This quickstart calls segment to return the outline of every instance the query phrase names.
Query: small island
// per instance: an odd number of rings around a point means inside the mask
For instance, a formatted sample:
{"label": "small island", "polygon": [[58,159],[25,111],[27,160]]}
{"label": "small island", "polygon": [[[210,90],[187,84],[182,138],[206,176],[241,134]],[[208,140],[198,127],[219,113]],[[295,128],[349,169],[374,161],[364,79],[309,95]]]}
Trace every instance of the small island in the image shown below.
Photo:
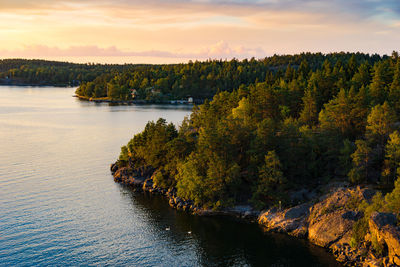
{"label": "small island", "polygon": [[[400,266],[400,58],[396,51],[390,56],[367,55],[359,53],[305,54],[267,58],[247,67],[250,72],[260,71],[262,78],[232,80],[228,87],[216,90],[213,99],[193,108],[192,115],[184,120],[178,128],[162,119],[149,122],[141,133],[137,134],[122,148],[118,159],[111,167],[115,181],[130,185],[135,189],[165,195],[172,207],[199,215],[230,215],[259,222],[268,230],[287,233],[299,237],[330,250],[341,263],[353,266]],[[118,75],[102,81],[111,87],[131,80]],[[234,65],[231,74],[241,73],[248,62],[231,61],[223,64]],[[105,90],[94,82],[81,86],[79,90]],[[160,89],[162,93],[167,88],[172,92],[183,85],[179,82],[174,87],[168,82]],[[215,88],[199,82],[196,87],[214,92]],[[195,65],[206,66],[215,62],[187,64],[188,69]],[[280,68],[262,64],[272,61],[279,62]],[[120,90],[130,96],[129,86],[119,86]],[[147,84],[140,88],[147,88],[155,79],[147,79]],[[189,93],[194,95],[195,89]]]}

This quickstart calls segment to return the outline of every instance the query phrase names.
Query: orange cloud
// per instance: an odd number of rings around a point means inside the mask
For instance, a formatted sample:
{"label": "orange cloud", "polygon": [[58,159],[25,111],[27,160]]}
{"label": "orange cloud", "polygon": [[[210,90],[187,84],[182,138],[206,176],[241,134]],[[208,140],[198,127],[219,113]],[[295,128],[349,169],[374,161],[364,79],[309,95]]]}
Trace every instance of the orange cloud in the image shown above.
{"label": "orange cloud", "polygon": [[232,47],[228,43],[221,41],[209,47],[204,47],[198,51],[188,52],[173,52],[158,50],[136,51],[124,51],[113,46],[104,48],[99,47],[94,45],[90,46],[73,46],[65,48],[53,47],[42,45],[27,46],[22,49],[12,50],[0,50],[0,55],[7,55],[7,57],[42,57],[114,57],[132,57],[175,58],[198,59],[216,58],[221,59],[241,58],[254,57],[260,58],[266,56],[265,52],[260,48],[248,48],[241,46]]}
{"label": "orange cloud", "polygon": [[188,1],[180,0],[163,1],[159,0],[96,0],[20,0],[10,1],[0,0],[0,57],[42,57],[71,56],[77,59],[89,56],[107,58],[118,57],[134,57],[174,59],[183,58],[204,59],[202,58],[261,57],[277,53],[293,53],[307,51],[318,51],[327,52],[344,50],[369,52],[388,53],[397,48],[400,41],[399,23],[400,5],[398,0],[365,1],[351,0],[323,0],[319,1],[301,0],[240,0],[230,1],[192,0]]}

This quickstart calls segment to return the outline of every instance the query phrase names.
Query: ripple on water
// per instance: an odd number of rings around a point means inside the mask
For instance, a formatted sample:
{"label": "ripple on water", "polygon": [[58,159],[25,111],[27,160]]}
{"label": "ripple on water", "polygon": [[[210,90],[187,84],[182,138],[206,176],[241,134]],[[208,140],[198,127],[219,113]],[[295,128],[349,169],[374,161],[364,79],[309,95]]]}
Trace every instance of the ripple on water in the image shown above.
{"label": "ripple on water", "polygon": [[[129,188],[114,183],[109,171],[109,165],[118,155],[121,146],[127,143],[133,134],[142,130],[147,121],[162,117],[177,124],[191,111],[186,107],[176,106],[109,106],[104,104],[96,105],[71,98],[74,88],[23,88],[6,86],[0,88],[0,141],[0,266],[33,266],[96,265],[159,266],[308,266],[335,265],[334,260],[322,250],[283,236],[267,236],[255,225],[244,224],[225,218],[203,218],[192,216],[170,209],[167,202],[159,197],[133,193]],[[165,231],[165,227],[170,227],[171,231]]]}

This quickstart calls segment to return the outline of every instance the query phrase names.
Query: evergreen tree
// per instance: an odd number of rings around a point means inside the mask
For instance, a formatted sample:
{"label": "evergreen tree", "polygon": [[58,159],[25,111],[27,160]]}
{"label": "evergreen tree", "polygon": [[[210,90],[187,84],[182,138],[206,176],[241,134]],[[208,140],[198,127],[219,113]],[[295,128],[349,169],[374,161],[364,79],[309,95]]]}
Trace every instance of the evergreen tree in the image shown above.
{"label": "evergreen tree", "polygon": [[385,150],[385,159],[382,172],[383,183],[389,186],[393,185],[398,172],[400,169],[400,136],[398,131],[394,131],[393,133],[389,135],[389,139],[386,145]]}
{"label": "evergreen tree", "polygon": [[395,66],[393,81],[390,86],[389,96],[389,100],[391,105],[394,109],[397,115],[399,116],[400,114],[400,59],[397,59],[397,63]]}
{"label": "evergreen tree", "polygon": [[383,146],[386,140],[390,133],[394,130],[396,119],[396,115],[392,109],[386,101],[383,105],[379,105],[379,104],[372,108],[371,112],[367,119],[366,134],[368,138],[371,142],[375,142],[380,145]]}
{"label": "evergreen tree", "polygon": [[315,97],[313,95],[311,90],[306,90],[305,94],[303,98],[303,108],[300,114],[299,122],[300,121],[302,123],[311,127],[317,124],[318,116],[317,110]]}
{"label": "evergreen tree", "polygon": [[373,98],[373,102],[375,105],[378,104],[382,104],[387,100],[388,90],[388,86],[390,78],[389,66],[388,65],[386,61],[382,61],[384,62],[379,62],[375,64],[374,69],[374,74],[370,88],[370,93]]}
{"label": "evergreen tree", "polygon": [[367,142],[364,140],[356,140],[356,150],[351,156],[353,163],[353,167],[348,174],[350,182],[355,183],[361,183],[367,181],[369,176],[370,162],[371,154],[372,150],[369,146]]}
{"label": "evergreen tree", "polygon": [[282,195],[278,193],[282,190],[279,190],[284,184],[286,180],[281,170],[281,164],[277,155],[274,151],[269,151],[265,157],[264,164],[260,167],[259,172],[259,181],[256,188],[255,192],[253,196],[253,202],[259,207],[266,203],[272,203],[276,204],[282,197]]}

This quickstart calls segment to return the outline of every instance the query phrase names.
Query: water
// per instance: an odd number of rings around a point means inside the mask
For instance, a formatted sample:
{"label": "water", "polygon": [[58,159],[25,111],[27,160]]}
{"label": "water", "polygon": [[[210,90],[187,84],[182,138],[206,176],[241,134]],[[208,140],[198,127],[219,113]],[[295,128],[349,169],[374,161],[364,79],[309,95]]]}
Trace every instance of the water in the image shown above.
{"label": "water", "polygon": [[177,124],[191,111],[185,106],[114,106],[84,102],[72,97],[74,88],[39,88],[2,86],[0,90],[0,266],[122,265],[137,266],[335,266],[336,262],[324,250],[298,240],[282,235],[265,234],[258,225],[239,222],[229,218],[209,218],[193,216],[171,209],[162,197],[133,192],[127,187],[114,183],[109,171],[109,164],[117,158],[121,146],[127,143],[134,134],[142,130],[148,120],[157,120],[160,116]]}

